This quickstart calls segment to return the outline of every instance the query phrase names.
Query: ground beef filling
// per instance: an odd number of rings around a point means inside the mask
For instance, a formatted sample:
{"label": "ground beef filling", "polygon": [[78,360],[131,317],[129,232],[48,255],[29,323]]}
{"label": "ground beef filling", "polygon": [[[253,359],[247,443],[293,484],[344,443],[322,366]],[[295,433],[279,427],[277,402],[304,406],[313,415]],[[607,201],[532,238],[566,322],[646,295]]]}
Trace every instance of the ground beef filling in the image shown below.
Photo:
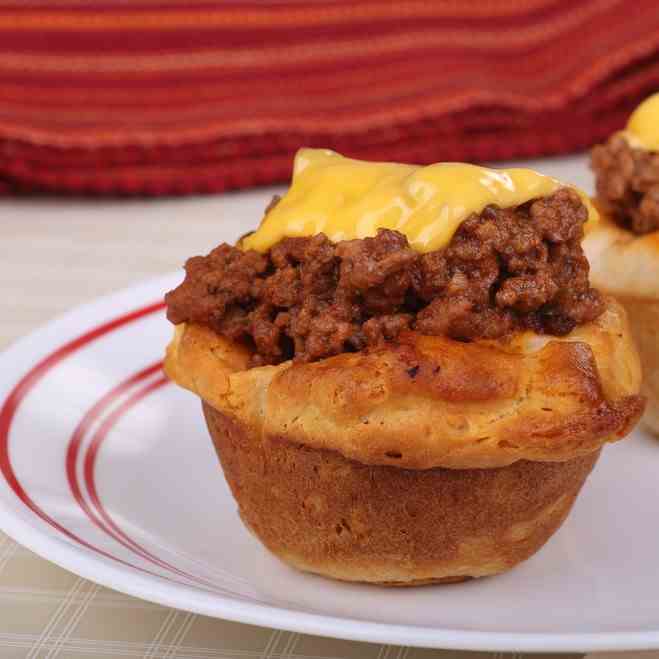
{"label": "ground beef filling", "polygon": [[376,237],[332,243],[323,233],[309,238],[285,238],[265,254],[221,244],[208,255],[189,259],[184,282],[166,296],[169,321],[200,323],[233,340],[243,341],[253,348],[253,365],[275,364],[288,359],[307,362],[393,340],[404,330],[412,329],[427,335],[443,335],[464,341],[485,338],[497,338],[522,329],[558,335],[568,334],[576,325],[595,319],[604,310],[601,296],[588,285],[589,266],[580,245],[587,212],[578,194],[564,187],[552,195],[511,209],[488,207],[464,221],[447,247],[424,255],[411,249],[405,236],[393,230],[380,230]]}
{"label": "ground beef filling", "polygon": [[603,207],[623,226],[637,234],[644,234],[659,229],[659,153],[632,148],[621,135],[613,135],[605,144],[594,147],[591,154],[591,166],[595,173],[598,199]]}

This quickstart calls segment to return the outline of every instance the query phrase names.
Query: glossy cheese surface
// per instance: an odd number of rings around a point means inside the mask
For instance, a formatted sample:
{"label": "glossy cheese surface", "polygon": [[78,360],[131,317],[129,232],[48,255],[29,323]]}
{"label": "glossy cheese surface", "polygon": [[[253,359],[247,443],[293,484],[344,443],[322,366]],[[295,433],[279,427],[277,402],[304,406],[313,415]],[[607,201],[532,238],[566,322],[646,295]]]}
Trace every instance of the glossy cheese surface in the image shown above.
{"label": "glossy cheese surface", "polygon": [[626,129],[621,133],[632,147],[639,148],[650,151],[659,151],[659,92],[645,99],[632,114],[628,122]]}
{"label": "glossy cheese surface", "polygon": [[[375,236],[379,228],[394,229],[406,235],[412,247],[420,252],[434,251],[447,245],[460,224],[471,214],[481,212],[488,204],[505,208],[517,206],[533,199],[549,195],[565,184],[529,169],[492,169],[464,163],[441,163],[425,166],[360,161],[346,158],[332,151],[319,149],[301,149],[296,156],[292,183],[288,192],[266,216],[258,229],[240,242],[243,248],[265,252],[285,237],[311,236],[323,232],[333,242]],[[586,196],[578,190],[588,209],[590,223],[596,221],[597,213]]]}

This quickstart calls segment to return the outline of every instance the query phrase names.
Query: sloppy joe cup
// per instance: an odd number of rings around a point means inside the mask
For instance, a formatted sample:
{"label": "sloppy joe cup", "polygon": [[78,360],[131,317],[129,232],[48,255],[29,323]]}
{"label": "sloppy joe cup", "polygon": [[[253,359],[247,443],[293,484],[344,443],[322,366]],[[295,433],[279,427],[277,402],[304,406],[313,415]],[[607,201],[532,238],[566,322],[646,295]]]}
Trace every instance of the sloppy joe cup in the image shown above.
{"label": "sloppy joe cup", "polygon": [[591,154],[591,166],[595,173],[597,194],[595,202],[600,211],[601,220],[584,241],[584,250],[590,260],[592,282],[599,290],[615,296],[626,309],[643,364],[643,392],[649,401],[642,421],[655,434],[659,434],[659,93],[647,99],[633,113],[625,130],[611,136],[605,144],[594,147]]}
{"label": "sloppy joe cup", "polygon": [[582,193],[530,170],[495,170],[453,163],[426,167],[354,161],[325,150],[302,150],[297,157],[291,190],[267,212],[259,228],[235,246],[223,245],[186,263],[186,281],[167,295],[168,315],[176,327],[165,361],[168,376],[201,398],[208,428],[243,521],[269,550],[292,567],[339,579],[400,586],[455,581],[504,572],[535,553],[562,524],[605,443],[625,437],[643,413],[639,362],[622,306],[590,287],[581,241],[583,230],[597,222],[597,212]]}

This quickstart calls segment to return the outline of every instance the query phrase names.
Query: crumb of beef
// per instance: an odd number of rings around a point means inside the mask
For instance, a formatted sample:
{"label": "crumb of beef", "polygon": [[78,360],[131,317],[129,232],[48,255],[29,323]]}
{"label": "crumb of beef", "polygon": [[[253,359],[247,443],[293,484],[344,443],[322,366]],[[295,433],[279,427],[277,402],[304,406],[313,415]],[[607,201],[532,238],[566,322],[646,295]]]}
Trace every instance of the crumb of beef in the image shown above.
{"label": "crumb of beef", "polygon": [[591,165],[596,177],[596,186],[598,199],[603,208],[611,214],[621,225],[637,234],[645,234],[659,229],[659,153],[647,151],[630,146],[623,136],[615,133],[605,144],[595,146],[591,153]]}
{"label": "crumb of beef", "polygon": [[411,249],[405,236],[393,230],[380,230],[376,237],[332,243],[323,233],[309,238],[285,238],[264,255],[223,244],[204,257],[191,258],[186,265],[186,278],[180,286],[167,294],[168,316],[173,323],[199,322],[230,338],[247,342],[254,349],[252,365],[275,364],[285,360],[310,361],[395,340],[402,331],[410,329],[429,335],[445,335],[458,340],[494,339],[522,329],[559,335],[567,334],[578,324],[595,319],[603,310],[602,298],[588,283],[589,266],[580,246],[587,211],[579,196],[570,188],[562,188],[550,196],[508,210],[492,206],[465,219],[446,248],[422,254]]}

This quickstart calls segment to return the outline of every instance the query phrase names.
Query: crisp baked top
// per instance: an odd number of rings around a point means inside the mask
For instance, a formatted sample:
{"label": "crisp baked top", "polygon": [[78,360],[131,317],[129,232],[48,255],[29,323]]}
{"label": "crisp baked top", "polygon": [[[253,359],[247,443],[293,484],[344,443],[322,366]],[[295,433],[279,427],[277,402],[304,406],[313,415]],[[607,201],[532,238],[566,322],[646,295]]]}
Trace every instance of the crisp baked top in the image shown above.
{"label": "crisp baked top", "polygon": [[167,352],[166,371],[171,378],[215,407],[267,436],[320,449],[328,449],[365,464],[388,464],[411,469],[500,467],[520,460],[563,461],[591,452],[607,442],[622,438],[640,418],[645,401],[638,395],[641,377],[640,364],[621,305],[608,297],[604,313],[595,320],[580,326],[563,338],[541,336],[531,332],[518,333],[508,340],[463,343],[440,336],[426,336],[406,331],[398,341],[356,353],[347,353],[310,363],[286,363],[249,369],[250,350],[201,325],[180,324]]}

